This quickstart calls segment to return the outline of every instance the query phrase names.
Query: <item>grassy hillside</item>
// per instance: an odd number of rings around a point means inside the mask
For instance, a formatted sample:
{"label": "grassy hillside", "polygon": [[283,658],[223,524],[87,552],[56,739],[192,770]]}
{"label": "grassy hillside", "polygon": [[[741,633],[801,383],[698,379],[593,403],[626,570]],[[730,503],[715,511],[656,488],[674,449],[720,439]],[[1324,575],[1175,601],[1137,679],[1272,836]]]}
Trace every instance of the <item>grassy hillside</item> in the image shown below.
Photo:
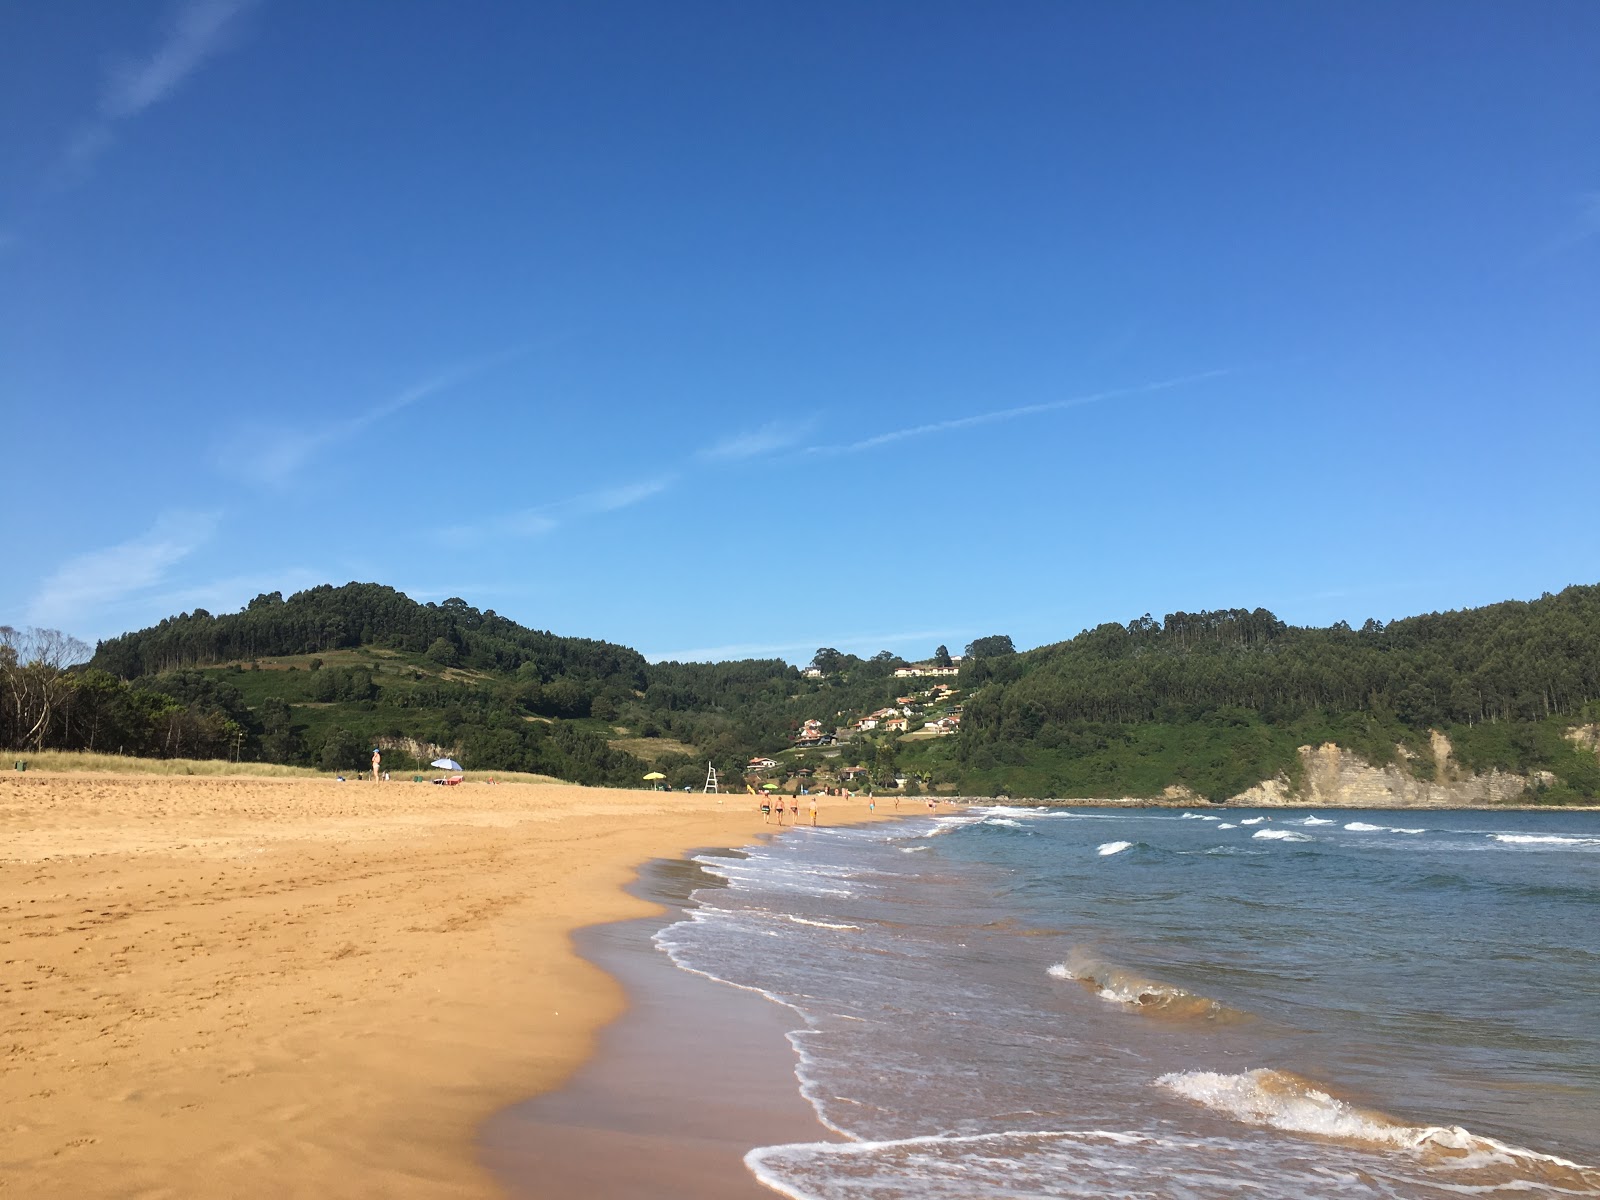
{"label": "grassy hillside", "polygon": [[[633,785],[654,769],[674,788],[701,785],[708,761],[737,786],[753,757],[775,761],[759,778],[792,786],[838,783],[845,768],[863,768],[852,780],[976,794],[1055,797],[1154,796],[1173,783],[1219,798],[1281,773],[1295,777],[1299,745],[1335,742],[1379,765],[1396,761],[1420,775],[1432,769],[1428,730],[1446,730],[1464,767],[1539,774],[1539,799],[1576,802],[1600,796],[1600,762],[1562,736],[1574,724],[1600,719],[1600,587],[1576,587],[1537,599],[1360,627],[1292,628],[1262,609],[1177,614],[1103,626],[1020,655],[1002,634],[974,641],[950,696],[894,674],[901,661],[887,652],[865,659],[823,647],[810,674],[778,660],[648,664],[628,647],[532,630],[458,600],[427,606],[373,583],[259,597],[238,614],[187,613],[101,644],[88,668],[67,671],[0,652],[0,681],[12,702],[0,708],[0,738],[12,744],[172,759],[278,763],[307,769],[361,771],[378,745],[392,771],[411,771],[444,753],[479,771],[515,771],[588,783]],[[853,730],[863,714],[908,708],[911,733]],[[939,736],[914,731],[940,715],[961,719],[960,732]],[[808,720],[832,739],[827,746],[791,748]]]}

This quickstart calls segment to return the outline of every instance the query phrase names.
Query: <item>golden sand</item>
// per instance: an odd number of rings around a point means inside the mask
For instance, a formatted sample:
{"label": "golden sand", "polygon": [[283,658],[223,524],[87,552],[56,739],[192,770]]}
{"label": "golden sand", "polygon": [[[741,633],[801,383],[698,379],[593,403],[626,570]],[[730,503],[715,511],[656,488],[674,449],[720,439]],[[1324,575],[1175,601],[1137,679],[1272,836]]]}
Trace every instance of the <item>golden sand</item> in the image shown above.
{"label": "golden sand", "polygon": [[[474,1160],[474,1131],[490,1114],[523,1096],[559,1086],[586,1057],[597,1029],[621,1011],[621,989],[569,948],[573,929],[649,911],[622,890],[642,862],[700,847],[745,844],[768,832],[750,798],[521,784],[441,786],[293,780],[28,774],[0,780],[0,1195],[38,1197],[471,1197],[497,1195],[495,1183]],[[822,797],[822,823],[866,819],[863,803]]]}

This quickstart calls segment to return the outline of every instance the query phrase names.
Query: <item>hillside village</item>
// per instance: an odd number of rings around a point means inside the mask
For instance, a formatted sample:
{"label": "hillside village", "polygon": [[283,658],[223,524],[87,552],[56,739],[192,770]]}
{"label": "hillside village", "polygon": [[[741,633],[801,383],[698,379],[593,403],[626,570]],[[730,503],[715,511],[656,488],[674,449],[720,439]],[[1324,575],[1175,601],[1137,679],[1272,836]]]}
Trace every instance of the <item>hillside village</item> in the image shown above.
{"label": "hillside village", "polygon": [[[898,765],[899,749],[908,744],[946,737],[959,732],[964,708],[959,689],[952,683],[938,682],[896,697],[894,703],[833,724],[816,717],[804,719],[794,733],[791,746],[776,757],[755,756],[746,764],[744,783],[749,789],[779,790],[795,794],[863,789],[919,792],[925,788],[939,791],[942,784],[927,772]],[[930,663],[900,666],[892,673],[897,680],[947,679],[959,676],[959,657],[949,667]],[[805,672],[811,678],[821,674],[813,666]],[[942,785],[952,791],[953,783]]]}

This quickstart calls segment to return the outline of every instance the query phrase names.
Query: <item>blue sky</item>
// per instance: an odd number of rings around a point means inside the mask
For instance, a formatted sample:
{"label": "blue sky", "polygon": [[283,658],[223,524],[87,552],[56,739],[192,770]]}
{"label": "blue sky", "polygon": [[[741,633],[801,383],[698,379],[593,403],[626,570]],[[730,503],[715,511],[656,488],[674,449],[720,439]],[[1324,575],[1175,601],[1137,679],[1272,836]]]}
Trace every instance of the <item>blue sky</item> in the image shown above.
{"label": "blue sky", "polygon": [[91,641],[195,607],[231,612],[259,592],[373,579],[427,601],[457,595],[535,627],[629,643],[653,657],[809,656],[818,645],[919,655],[1001,631],[1030,646],[1146,612],[1262,604],[1295,624],[1393,617],[1600,582],[1600,7],[1591,3],[820,3],[316,4],[302,0],[0,7],[0,371],[8,561],[0,576],[0,623],[58,627]]}

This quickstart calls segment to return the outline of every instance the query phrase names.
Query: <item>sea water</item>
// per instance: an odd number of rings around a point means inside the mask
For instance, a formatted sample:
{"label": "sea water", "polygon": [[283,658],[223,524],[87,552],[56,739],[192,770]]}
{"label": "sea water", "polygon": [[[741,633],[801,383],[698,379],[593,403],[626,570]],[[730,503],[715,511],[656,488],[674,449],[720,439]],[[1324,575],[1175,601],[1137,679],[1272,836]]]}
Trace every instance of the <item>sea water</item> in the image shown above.
{"label": "sea water", "polygon": [[1600,1196],[1600,981],[1600,813],[1036,809],[992,807],[845,829],[800,829],[751,853],[700,859],[726,885],[701,889],[687,918],[660,931],[656,942],[679,966],[761,993],[792,1010],[798,1087],[839,1141],[755,1147],[745,1163],[771,1189],[804,1200],[982,1200],[1005,1197],[1275,1198]]}

